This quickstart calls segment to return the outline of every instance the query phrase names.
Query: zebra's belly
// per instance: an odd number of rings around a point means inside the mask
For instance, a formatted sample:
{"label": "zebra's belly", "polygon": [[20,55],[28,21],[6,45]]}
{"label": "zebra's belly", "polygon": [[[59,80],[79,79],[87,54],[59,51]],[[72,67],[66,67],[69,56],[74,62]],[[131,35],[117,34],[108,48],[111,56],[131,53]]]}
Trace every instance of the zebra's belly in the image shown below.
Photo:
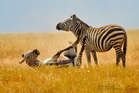
{"label": "zebra's belly", "polygon": [[[88,41],[90,40],[86,40],[85,44],[86,42],[85,49],[85,50],[90,51],[102,52],[106,52],[110,50],[112,47],[109,41],[108,42],[103,44],[101,42],[97,43],[99,42],[96,43],[96,41],[92,39],[93,40]],[[80,42],[81,44],[82,45],[83,45],[82,40],[82,38]]]}
{"label": "zebra's belly", "polygon": [[102,52],[106,52],[110,50],[112,47],[111,45],[107,44],[103,46],[98,45],[92,42],[93,43],[89,43],[87,47],[86,45],[86,49],[88,49],[90,51]]}

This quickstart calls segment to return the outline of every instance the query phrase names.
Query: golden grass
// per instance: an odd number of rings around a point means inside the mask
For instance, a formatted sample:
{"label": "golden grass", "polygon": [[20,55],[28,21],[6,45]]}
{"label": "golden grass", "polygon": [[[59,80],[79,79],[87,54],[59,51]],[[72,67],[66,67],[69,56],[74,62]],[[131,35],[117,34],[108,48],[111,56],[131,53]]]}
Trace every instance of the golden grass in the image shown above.
{"label": "golden grass", "polygon": [[[75,68],[61,68],[53,66],[52,67],[46,66],[48,67],[41,67],[33,69],[33,68],[28,67],[25,63],[21,65],[18,63],[21,57],[21,54],[29,50],[38,49],[41,53],[41,54],[38,58],[39,60],[43,60],[54,55],[56,52],[70,45],[68,43],[67,41],[75,41],[75,38],[76,39],[72,33],[63,33],[59,32],[55,33],[36,33],[14,34],[0,34],[0,63],[1,61],[0,68],[0,93],[104,93],[138,93],[139,91],[139,40],[138,36],[139,34],[139,30],[135,30],[133,31],[127,31],[128,36],[127,59],[127,68],[124,69],[120,62],[120,66],[118,67],[115,66],[115,53],[114,49],[110,50],[109,52],[103,53],[97,53],[98,58],[99,62],[99,66],[91,67],[85,69]],[[83,57],[83,61],[86,61],[86,58],[84,54]]]}

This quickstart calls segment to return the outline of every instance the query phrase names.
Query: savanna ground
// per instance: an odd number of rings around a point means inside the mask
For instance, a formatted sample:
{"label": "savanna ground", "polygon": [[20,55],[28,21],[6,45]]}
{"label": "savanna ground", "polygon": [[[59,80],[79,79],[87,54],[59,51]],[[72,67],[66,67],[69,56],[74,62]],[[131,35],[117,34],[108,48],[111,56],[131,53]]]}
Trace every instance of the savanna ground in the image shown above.
{"label": "savanna ground", "polygon": [[[63,67],[63,68],[52,66],[51,68],[50,66],[34,68],[28,67],[25,63],[21,64],[19,64],[19,60],[21,59],[22,52],[23,53],[29,50],[38,49],[41,53],[38,59],[41,60],[51,57],[58,51],[70,45],[68,43],[67,41],[75,41],[75,38],[73,34],[69,32],[70,33],[63,33],[59,32],[53,33],[33,33],[11,34],[0,34],[0,93],[139,93],[139,30],[135,30],[131,31],[127,31],[128,39],[127,55],[127,59],[126,68],[123,68],[121,62],[118,68],[115,64],[115,53],[114,49],[110,50],[109,52],[103,53],[97,53],[98,58],[99,62],[99,66],[95,66],[95,64],[94,63],[94,67],[89,66],[89,68],[83,68],[85,69],[69,67],[67,68]],[[85,62],[86,60],[85,53],[83,56],[83,61]],[[80,47],[79,45],[78,48]]]}

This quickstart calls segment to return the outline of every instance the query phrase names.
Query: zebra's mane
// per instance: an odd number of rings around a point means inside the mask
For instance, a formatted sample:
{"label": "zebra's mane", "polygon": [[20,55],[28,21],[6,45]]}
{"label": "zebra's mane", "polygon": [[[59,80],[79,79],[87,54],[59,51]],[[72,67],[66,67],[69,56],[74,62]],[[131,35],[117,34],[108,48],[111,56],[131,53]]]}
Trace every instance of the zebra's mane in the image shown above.
{"label": "zebra's mane", "polygon": [[75,29],[76,28],[77,28],[76,26],[74,29],[76,30],[74,31],[73,31],[75,35],[76,36],[80,35],[80,34],[85,32],[83,31],[87,31],[85,30],[91,27],[86,23],[82,21],[82,20],[77,17],[76,17],[75,21],[75,25],[77,26],[78,25],[78,28],[79,29]]}
{"label": "zebra's mane", "polygon": [[88,28],[89,26],[90,28],[90,26],[79,18],[77,16],[76,21],[80,21],[83,25],[84,23],[84,26]]}

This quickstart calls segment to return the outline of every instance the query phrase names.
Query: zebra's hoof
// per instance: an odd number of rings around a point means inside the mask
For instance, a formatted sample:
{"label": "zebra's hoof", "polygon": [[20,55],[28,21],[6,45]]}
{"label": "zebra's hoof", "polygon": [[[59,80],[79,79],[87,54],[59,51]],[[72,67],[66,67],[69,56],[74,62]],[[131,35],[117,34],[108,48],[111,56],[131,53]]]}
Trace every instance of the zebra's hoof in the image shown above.
{"label": "zebra's hoof", "polygon": [[81,63],[78,59],[74,61],[76,67],[77,66],[81,66]]}

